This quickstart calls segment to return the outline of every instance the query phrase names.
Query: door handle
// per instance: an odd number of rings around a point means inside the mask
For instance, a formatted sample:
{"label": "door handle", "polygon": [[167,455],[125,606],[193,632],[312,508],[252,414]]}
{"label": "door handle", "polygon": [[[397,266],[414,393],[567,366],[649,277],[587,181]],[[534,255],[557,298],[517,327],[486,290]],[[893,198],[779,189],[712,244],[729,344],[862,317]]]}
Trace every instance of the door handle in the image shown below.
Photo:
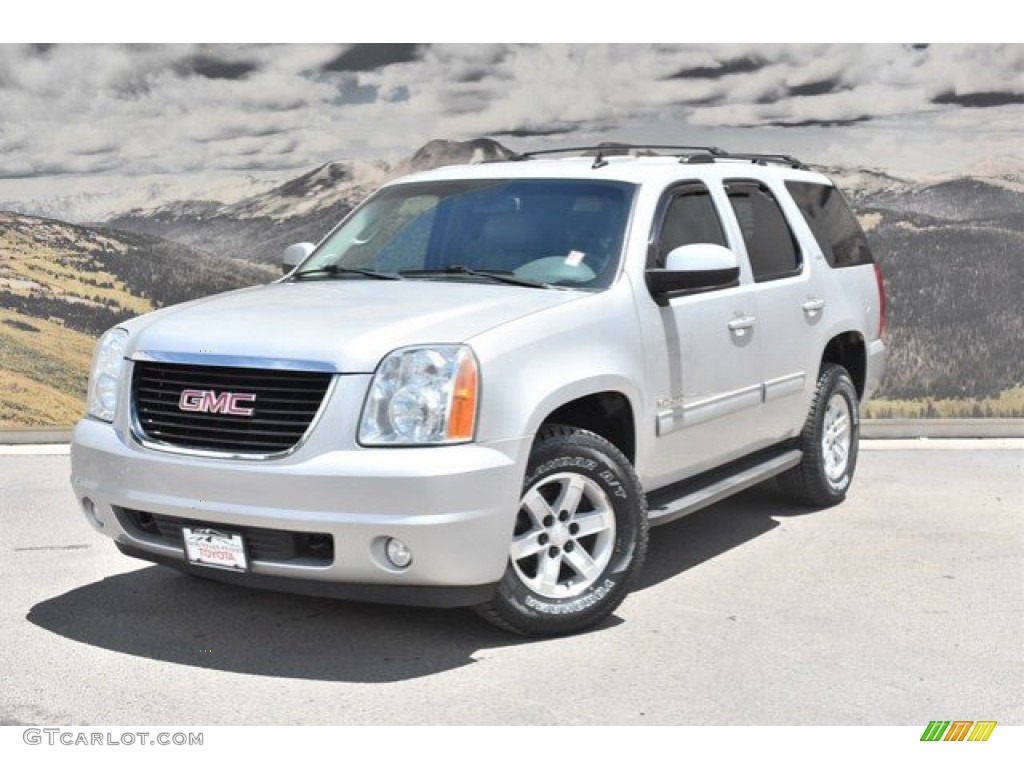
{"label": "door handle", "polygon": [[743,336],[748,329],[752,328],[756,321],[756,317],[752,316],[740,316],[730,321],[728,324],[729,331],[738,336]]}
{"label": "door handle", "polygon": [[812,298],[803,303],[802,307],[805,312],[809,314],[813,314],[822,310],[826,304],[825,300],[821,298]]}

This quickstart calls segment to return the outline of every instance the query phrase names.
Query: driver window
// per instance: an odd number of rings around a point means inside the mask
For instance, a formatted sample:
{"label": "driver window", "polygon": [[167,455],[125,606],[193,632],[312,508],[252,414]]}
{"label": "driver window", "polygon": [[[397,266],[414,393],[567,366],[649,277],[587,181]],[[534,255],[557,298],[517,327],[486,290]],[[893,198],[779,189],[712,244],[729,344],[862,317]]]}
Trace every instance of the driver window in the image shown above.
{"label": "driver window", "polygon": [[698,243],[710,243],[728,247],[713,201],[708,191],[702,188],[690,188],[685,191],[675,194],[668,206],[664,217],[657,242],[655,267],[664,268],[668,252],[680,246]]}

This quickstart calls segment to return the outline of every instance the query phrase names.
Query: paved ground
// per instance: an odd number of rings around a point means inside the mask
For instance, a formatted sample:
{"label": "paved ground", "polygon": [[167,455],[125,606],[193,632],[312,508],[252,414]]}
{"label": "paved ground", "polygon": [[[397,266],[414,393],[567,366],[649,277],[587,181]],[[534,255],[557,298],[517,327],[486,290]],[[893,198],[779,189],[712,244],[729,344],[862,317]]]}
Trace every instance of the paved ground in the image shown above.
{"label": "paved ground", "polygon": [[583,636],[545,641],[519,641],[478,622],[472,613],[379,607],[257,592],[201,581],[125,558],[81,520],[69,489],[67,455],[0,455],[0,724],[311,724],[398,723],[643,724],[892,724],[922,726],[932,719],[994,719],[1003,724],[1024,724],[1024,567],[1024,503],[1021,440],[953,444],[875,443],[865,445],[852,497],[837,509],[808,513],[788,505],[771,483],[655,531],[643,584],[604,626]]}

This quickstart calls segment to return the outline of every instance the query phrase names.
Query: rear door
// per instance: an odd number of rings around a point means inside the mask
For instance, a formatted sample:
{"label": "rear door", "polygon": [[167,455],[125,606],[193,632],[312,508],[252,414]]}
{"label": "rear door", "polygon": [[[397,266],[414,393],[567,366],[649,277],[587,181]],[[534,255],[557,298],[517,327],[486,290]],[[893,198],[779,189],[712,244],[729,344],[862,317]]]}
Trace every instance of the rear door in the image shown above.
{"label": "rear door", "polygon": [[824,318],[828,310],[821,269],[815,270],[810,248],[799,240],[787,218],[782,203],[792,206],[784,189],[775,190],[767,182],[747,179],[730,179],[725,184],[731,209],[742,236],[744,249],[751,267],[758,310],[757,325],[761,343],[760,349],[764,404],[758,431],[761,437],[773,441],[798,434],[805,420],[816,381],[823,345],[821,338]]}

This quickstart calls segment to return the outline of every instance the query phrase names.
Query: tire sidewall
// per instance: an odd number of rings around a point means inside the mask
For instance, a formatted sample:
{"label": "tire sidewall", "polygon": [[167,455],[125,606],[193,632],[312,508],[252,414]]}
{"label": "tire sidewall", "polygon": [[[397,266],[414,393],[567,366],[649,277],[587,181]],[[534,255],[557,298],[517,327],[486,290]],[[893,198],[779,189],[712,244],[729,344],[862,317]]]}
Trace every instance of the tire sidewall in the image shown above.
{"label": "tire sidewall", "polygon": [[[858,399],[855,387],[845,370],[837,367],[830,370],[824,378],[815,421],[815,431],[813,438],[817,447],[817,472],[821,488],[833,499],[837,501],[844,499],[851,485],[856,466],[859,449],[859,418]],[[829,402],[837,393],[844,398],[850,413],[850,445],[844,473],[834,481],[826,473],[824,452],[821,447],[825,418]]]}
{"label": "tire sidewall", "polygon": [[646,513],[643,497],[627,466],[619,466],[627,460],[593,433],[574,431],[571,439],[565,434],[539,441],[530,459],[524,480],[522,494],[549,476],[564,473],[578,473],[596,482],[606,495],[614,510],[615,522],[615,537],[610,560],[593,584],[580,594],[567,598],[552,598],[539,595],[524,584],[510,562],[498,587],[499,596],[505,609],[515,612],[517,623],[535,624],[534,631],[542,634],[565,632],[596,622],[612,611],[621,602],[639,568],[638,551],[646,537]]}

